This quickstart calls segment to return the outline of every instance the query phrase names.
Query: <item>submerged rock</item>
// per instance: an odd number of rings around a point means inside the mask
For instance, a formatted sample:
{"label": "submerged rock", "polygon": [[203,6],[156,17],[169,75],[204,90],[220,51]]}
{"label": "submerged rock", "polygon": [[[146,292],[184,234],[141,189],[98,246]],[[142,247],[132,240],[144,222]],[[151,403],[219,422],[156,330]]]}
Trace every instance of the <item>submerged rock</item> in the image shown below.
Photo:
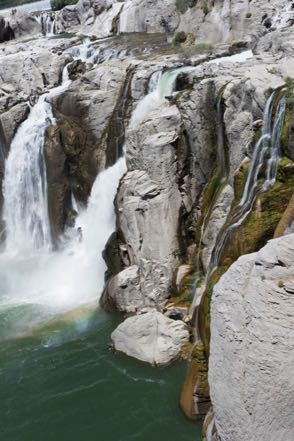
{"label": "submerged rock", "polygon": [[187,344],[189,340],[189,333],[184,323],[179,320],[175,321],[166,317],[161,313],[155,310],[151,310],[144,314],[138,315],[128,318],[115,329],[111,336],[115,349],[139,360],[155,365],[165,365],[180,357],[183,346]]}

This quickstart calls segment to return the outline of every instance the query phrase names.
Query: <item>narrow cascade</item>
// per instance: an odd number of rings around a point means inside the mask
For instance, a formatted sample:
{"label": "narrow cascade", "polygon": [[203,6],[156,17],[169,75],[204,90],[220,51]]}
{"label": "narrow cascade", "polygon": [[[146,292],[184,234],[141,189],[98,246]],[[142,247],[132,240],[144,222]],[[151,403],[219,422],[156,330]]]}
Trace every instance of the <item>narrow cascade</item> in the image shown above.
{"label": "narrow cascade", "polygon": [[222,93],[219,93],[216,102],[217,138],[217,160],[220,168],[220,172],[221,180],[223,181],[227,178],[229,171],[229,167],[226,149],[225,146],[225,139],[223,119],[223,109],[222,111],[223,100]]}
{"label": "narrow cascade", "polygon": [[47,37],[51,37],[55,35],[55,13],[51,11],[44,11],[39,14],[34,16],[35,20],[39,23],[42,29],[42,33]]}
{"label": "narrow cascade", "polygon": [[[201,298],[196,293],[196,288],[198,283],[205,274],[201,261],[202,242],[210,216],[218,198],[220,188],[224,185],[227,180],[229,172],[229,163],[226,150],[223,117],[223,89],[218,95],[216,101],[216,115],[217,137],[217,161],[219,172],[219,184],[213,194],[209,205],[207,209],[202,222],[195,267],[196,275],[193,285],[195,292],[190,310],[194,317],[195,327],[198,332],[198,308]],[[196,332],[196,342],[200,339],[199,335]]]}
{"label": "narrow cascade", "polygon": [[4,204],[3,217],[6,228],[6,250],[18,252],[40,248],[50,248],[51,240],[47,201],[47,186],[46,171],[43,148],[46,129],[53,119],[52,109],[48,99],[63,92],[70,84],[67,73],[67,67],[64,67],[62,85],[41,96],[36,105],[32,107],[28,117],[19,128],[12,142],[9,155],[5,164],[5,173],[3,185]]}
{"label": "narrow cascade", "polygon": [[48,20],[46,24],[46,36],[50,37],[55,35],[55,18],[51,16],[48,16]]}
{"label": "narrow cascade", "polygon": [[83,61],[93,62],[93,58],[95,54],[94,50],[91,44],[91,42],[89,38],[85,38],[82,43],[82,44],[70,47],[70,48],[65,51],[65,53],[70,53],[75,59],[79,59]]}
{"label": "narrow cascade", "polygon": [[[273,125],[272,126],[273,114],[273,110],[276,94],[275,92],[269,97],[264,111],[262,132],[259,140],[255,146],[246,181],[242,196],[236,210],[229,221],[229,225],[221,232],[216,245],[213,251],[208,276],[218,266],[223,250],[232,231],[242,223],[250,212],[258,194],[269,189],[274,184],[278,165],[280,158],[280,137],[284,119],[286,106],[286,101],[284,95],[280,100],[279,104],[276,111]],[[266,166],[266,176],[265,181],[261,187],[258,186],[258,177],[262,166]]]}
{"label": "narrow cascade", "polygon": [[177,68],[168,70],[163,73],[159,71],[155,72],[151,77],[149,82],[149,86],[148,93],[138,104],[134,113],[131,120],[131,124],[136,125],[140,123],[148,113],[159,106],[164,102],[166,97],[170,97],[174,90],[177,77],[180,73],[195,70],[195,67],[189,66],[184,66]]}

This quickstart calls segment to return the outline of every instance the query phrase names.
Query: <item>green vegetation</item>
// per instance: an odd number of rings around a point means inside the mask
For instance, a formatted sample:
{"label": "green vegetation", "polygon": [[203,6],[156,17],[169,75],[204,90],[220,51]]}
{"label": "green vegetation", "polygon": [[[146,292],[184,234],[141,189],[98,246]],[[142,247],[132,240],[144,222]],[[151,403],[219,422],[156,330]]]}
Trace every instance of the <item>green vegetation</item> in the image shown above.
{"label": "green vegetation", "polygon": [[210,12],[209,9],[209,7],[205,4],[202,8],[202,10],[205,16]]}
{"label": "green vegetation", "polygon": [[72,5],[76,4],[78,0],[51,0],[51,7],[53,11],[59,10],[68,5]]}
{"label": "green vegetation", "polygon": [[176,6],[178,10],[182,13],[184,13],[190,8],[194,7],[197,3],[198,0],[176,0]]}
{"label": "green vegetation", "polygon": [[[191,270],[192,272],[186,275],[183,279],[181,283],[181,285],[180,294],[172,297],[169,300],[177,306],[190,306],[193,299],[194,293],[196,287],[195,285],[195,281],[198,275],[198,273],[194,272]],[[197,286],[203,282],[203,279],[198,282]]]}
{"label": "green vegetation", "polygon": [[177,32],[174,38],[173,43],[175,45],[181,44],[182,43],[186,41],[187,37],[185,32],[183,31],[179,32]]}

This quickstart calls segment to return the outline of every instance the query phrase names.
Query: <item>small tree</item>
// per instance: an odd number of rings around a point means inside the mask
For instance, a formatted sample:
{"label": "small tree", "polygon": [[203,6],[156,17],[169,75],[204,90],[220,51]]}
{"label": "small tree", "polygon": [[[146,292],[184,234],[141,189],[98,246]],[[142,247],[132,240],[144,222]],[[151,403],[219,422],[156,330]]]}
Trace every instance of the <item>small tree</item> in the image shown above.
{"label": "small tree", "polygon": [[59,10],[68,5],[72,5],[77,3],[78,0],[52,0],[50,1],[51,5],[51,9],[54,11]]}

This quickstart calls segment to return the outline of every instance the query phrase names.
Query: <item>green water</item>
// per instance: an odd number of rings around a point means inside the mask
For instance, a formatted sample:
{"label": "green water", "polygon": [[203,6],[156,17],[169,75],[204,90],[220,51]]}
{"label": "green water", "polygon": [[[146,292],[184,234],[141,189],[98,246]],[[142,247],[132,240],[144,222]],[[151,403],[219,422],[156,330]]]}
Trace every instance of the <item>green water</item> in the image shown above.
{"label": "green water", "polygon": [[87,314],[78,318],[71,319],[67,324],[55,323],[33,335],[12,340],[2,341],[0,351],[0,441],[187,441],[200,441],[201,424],[187,421],[179,410],[178,403],[180,388],[184,378],[186,369],[185,363],[179,363],[163,369],[153,368],[124,356],[110,352],[107,347],[110,333],[117,323],[117,318],[99,311],[92,315]]}

